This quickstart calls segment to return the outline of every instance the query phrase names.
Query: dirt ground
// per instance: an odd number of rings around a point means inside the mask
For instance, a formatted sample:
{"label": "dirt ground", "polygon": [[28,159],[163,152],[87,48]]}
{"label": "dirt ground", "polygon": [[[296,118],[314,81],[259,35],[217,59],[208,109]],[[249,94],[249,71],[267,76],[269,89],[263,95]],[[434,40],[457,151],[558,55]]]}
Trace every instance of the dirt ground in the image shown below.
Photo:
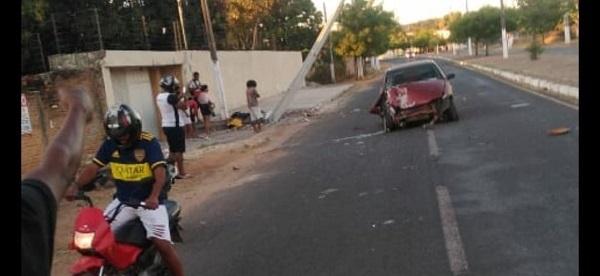
{"label": "dirt ground", "polygon": [[[335,111],[345,101],[343,95],[340,99],[320,106],[319,111],[313,110],[309,111],[310,115],[296,113],[288,116],[276,124],[264,127],[262,132],[244,139],[225,144],[220,144],[190,152],[187,156],[185,162],[187,171],[193,175],[192,179],[177,180],[168,196],[181,204],[184,214],[206,201],[213,193],[225,190],[243,184],[255,173],[253,169],[259,160],[262,166],[266,163],[273,162],[287,153],[280,146],[291,137],[299,132],[319,118],[321,114]],[[83,203],[63,201],[59,205],[55,238],[52,275],[69,275],[69,269],[79,256],[77,252],[68,249],[68,244],[72,236],[72,227],[77,214]],[[101,188],[89,193],[96,206],[103,208],[111,201],[114,188]]]}

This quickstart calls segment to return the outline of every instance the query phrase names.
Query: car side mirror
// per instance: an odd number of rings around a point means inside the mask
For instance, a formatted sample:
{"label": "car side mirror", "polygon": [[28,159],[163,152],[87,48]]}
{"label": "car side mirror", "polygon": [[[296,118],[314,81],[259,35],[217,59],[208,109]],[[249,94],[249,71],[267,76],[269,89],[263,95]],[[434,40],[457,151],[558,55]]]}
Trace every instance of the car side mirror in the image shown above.
{"label": "car side mirror", "polygon": [[455,74],[453,73],[451,73],[447,75],[447,79],[449,80],[454,78],[455,76]]}

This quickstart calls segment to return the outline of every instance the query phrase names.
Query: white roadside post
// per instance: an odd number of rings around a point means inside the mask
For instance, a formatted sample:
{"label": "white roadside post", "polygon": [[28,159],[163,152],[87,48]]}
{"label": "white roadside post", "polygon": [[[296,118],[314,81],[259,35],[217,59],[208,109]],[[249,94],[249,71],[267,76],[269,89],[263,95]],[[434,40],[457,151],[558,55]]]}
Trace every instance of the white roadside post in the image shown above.
{"label": "white roadside post", "polygon": [[500,0],[501,6],[501,27],[502,43],[503,55],[503,59],[507,59],[508,57],[508,46],[506,33],[505,16],[504,9],[503,0]]}
{"label": "white roadside post", "polygon": [[564,31],[565,43],[568,44],[569,44],[571,40],[570,33],[569,16],[567,12],[564,16]]}

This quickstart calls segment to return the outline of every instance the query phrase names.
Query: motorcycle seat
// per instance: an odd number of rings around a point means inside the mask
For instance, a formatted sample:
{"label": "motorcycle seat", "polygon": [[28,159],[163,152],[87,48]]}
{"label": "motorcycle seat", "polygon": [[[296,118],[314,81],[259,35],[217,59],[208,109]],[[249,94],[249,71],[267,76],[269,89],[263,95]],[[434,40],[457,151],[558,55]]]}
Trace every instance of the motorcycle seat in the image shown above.
{"label": "motorcycle seat", "polygon": [[135,219],[126,223],[121,227],[116,230],[114,234],[117,242],[131,244],[140,247],[144,248],[150,245],[151,241],[146,238],[146,231],[140,219]]}
{"label": "motorcycle seat", "polygon": [[[146,231],[140,219],[135,219],[126,223],[121,227],[115,231],[114,235],[117,242],[130,244],[141,247],[145,247],[150,245],[151,241],[146,238]],[[180,205],[176,202],[171,200],[167,200],[164,202],[169,218],[170,222],[172,222],[174,218],[178,216],[181,210]]]}

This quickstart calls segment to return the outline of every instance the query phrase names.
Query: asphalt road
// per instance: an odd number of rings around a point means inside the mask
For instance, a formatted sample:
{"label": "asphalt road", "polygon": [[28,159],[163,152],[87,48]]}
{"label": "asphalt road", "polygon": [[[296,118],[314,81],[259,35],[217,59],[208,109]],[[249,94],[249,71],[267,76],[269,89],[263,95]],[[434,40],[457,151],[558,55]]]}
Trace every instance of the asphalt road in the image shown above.
{"label": "asphalt road", "polygon": [[[440,62],[445,71],[454,73],[455,102],[461,119],[457,122],[437,124],[430,129],[415,127],[382,134],[379,117],[366,113],[378,91],[380,82],[376,80],[349,92],[347,105],[338,112],[326,116],[286,143],[288,154],[270,167],[262,166],[251,182],[215,195],[197,210],[185,210],[183,222],[185,243],[178,246],[188,275],[453,275],[578,275],[578,154],[578,111],[517,89],[479,74]],[[570,127],[572,132],[561,136],[547,136],[549,128]]]}

